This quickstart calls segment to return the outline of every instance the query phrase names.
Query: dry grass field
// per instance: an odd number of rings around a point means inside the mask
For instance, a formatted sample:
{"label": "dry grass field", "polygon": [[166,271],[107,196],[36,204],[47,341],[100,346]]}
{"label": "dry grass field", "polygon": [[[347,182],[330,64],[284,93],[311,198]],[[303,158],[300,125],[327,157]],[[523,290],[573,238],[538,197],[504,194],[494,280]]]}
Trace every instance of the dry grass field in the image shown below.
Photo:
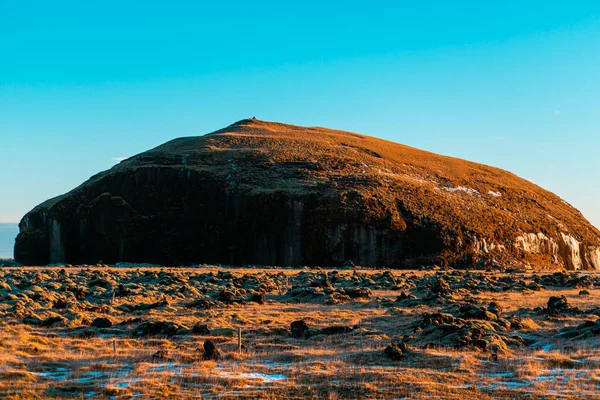
{"label": "dry grass field", "polygon": [[[324,270],[213,267],[165,269],[158,267],[63,266],[47,267],[0,268],[0,398],[16,399],[31,398],[205,398],[326,399],[525,398],[529,399],[600,398],[599,308],[600,274],[514,272],[509,274],[472,271],[394,271],[354,269]],[[205,341],[215,343],[219,354],[205,354]],[[238,329],[242,329],[242,347],[238,349]]]}

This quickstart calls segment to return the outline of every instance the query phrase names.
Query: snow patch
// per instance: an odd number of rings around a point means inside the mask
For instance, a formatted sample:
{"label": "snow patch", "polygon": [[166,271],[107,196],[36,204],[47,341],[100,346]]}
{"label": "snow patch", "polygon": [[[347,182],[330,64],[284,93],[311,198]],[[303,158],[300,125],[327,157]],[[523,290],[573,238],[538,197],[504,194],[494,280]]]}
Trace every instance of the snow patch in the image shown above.
{"label": "snow patch", "polygon": [[462,192],[475,196],[479,196],[479,192],[477,190],[462,186],[459,186],[454,188],[443,186],[440,188],[436,187],[435,189],[439,190],[439,189],[447,191],[453,193]]}

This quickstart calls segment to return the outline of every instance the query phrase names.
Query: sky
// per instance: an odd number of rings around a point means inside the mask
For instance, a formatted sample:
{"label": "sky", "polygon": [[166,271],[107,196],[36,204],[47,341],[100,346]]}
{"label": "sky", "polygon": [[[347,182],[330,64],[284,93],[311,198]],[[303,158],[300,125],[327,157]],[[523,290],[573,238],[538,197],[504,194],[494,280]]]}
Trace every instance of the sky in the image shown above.
{"label": "sky", "polygon": [[513,172],[555,193],[582,211],[589,220],[600,228],[600,4],[596,1],[475,1],[265,2],[131,1],[0,1],[0,222],[15,222],[38,203],[72,189],[96,173],[112,167],[119,159],[137,154],[173,138],[205,134],[247,117],[311,126],[323,126],[368,134],[435,152],[496,166]]}

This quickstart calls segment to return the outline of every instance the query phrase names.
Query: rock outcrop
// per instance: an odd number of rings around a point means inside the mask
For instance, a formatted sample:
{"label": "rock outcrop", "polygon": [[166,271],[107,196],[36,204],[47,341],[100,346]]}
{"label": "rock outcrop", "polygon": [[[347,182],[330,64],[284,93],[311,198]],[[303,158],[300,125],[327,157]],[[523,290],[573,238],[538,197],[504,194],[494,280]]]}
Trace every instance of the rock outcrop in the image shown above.
{"label": "rock outcrop", "polygon": [[321,128],[309,128],[249,119],[204,136],[179,138],[128,159],[95,176],[71,192],[42,203],[23,218],[15,248],[15,259],[23,264],[144,262],[168,265],[203,263],[281,265],[362,265],[406,267],[434,264],[467,267],[522,264],[571,269],[600,269],[600,233],[578,211],[553,194],[510,173],[491,167],[435,154],[359,134]]}

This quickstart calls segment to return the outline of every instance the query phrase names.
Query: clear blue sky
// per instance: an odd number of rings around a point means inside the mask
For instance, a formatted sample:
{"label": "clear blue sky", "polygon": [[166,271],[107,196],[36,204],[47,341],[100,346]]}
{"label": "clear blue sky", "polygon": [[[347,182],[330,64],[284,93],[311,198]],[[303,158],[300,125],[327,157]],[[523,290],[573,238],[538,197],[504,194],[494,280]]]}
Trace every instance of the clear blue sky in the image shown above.
{"label": "clear blue sky", "polygon": [[246,117],[305,125],[318,125],[366,133],[436,152],[506,168],[556,193],[580,209],[594,223],[600,227],[600,4],[596,1],[499,1],[492,5],[488,1],[382,2],[289,2],[206,2],[51,1],[0,1],[0,221],[18,221],[24,213],[43,200],[68,191],[97,172],[112,167],[115,158],[131,156],[175,137],[204,134]]}

